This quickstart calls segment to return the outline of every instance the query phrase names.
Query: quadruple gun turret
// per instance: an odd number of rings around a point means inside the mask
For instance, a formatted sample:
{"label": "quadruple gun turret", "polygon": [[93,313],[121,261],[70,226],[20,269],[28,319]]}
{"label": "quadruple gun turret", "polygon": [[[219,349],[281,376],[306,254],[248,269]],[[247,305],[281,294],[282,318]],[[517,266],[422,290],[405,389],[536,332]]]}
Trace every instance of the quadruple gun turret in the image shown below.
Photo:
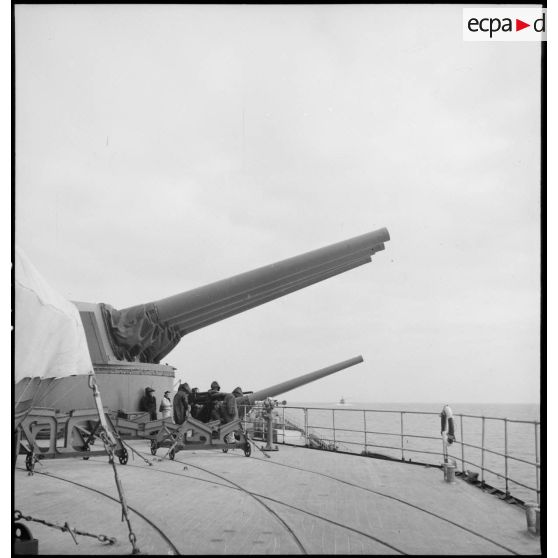
{"label": "quadruple gun turret", "polygon": [[[185,335],[283,296],[370,262],[373,255],[382,250],[389,237],[388,229],[382,228],[377,230],[178,294],[144,304],[118,309],[103,303],[74,302],[79,311],[83,324],[89,351],[105,406],[117,410],[136,411],[146,387],[154,388],[158,399],[166,391],[174,388],[175,368],[161,362]],[[65,410],[90,408],[91,404],[88,390],[83,390],[80,378],[65,378],[61,385],[50,390],[42,404]]]}

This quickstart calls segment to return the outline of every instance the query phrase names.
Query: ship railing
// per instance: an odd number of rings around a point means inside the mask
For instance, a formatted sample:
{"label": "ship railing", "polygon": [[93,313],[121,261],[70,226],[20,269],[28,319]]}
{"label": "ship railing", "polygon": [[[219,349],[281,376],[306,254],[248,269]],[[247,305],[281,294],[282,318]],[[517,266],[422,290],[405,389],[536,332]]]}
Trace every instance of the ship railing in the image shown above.
{"label": "ship railing", "polygon": [[[284,409],[281,415],[279,410],[274,410],[274,428],[275,432],[273,438],[275,443],[282,443],[286,445],[296,445],[286,441],[285,430],[290,430],[299,432],[304,441],[304,445],[308,446],[312,440],[313,446],[331,450],[334,449],[331,441],[319,435],[310,428],[306,424],[302,425],[292,418],[285,417]],[[239,414],[243,417],[241,421],[243,428],[248,434],[256,439],[266,439],[267,425],[267,420],[263,415],[263,411],[262,406],[257,403],[256,405],[238,406]],[[279,430],[283,430],[283,435],[280,434]]]}
{"label": "ship railing", "polygon": [[[309,438],[320,439],[329,450],[352,453],[429,465],[438,465],[445,458],[440,428],[440,414],[435,412],[373,409],[342,409],[314,407],[284,406],[277,410],[282,414],[282,425],[290,423],[304,435],[304,445],[309,446]],[[449,448],[448,457],[461,466],[461,474],[474,481],[480,473],[480,486],[489,486],[488,482],[499,484],[506,497],[512,496],[510,486],[516,492],[520,486],[521,497],[515,499],[524,500],[526,494],[540,505],[540,422],[535,421],[454,413],[456,441]],[[368,427],[376,422],[373,418],[378,413],[395,415],[396,427],[391,431],[372,429]],[[526,432],[516,433],[516,438],[522,438],[521,452],[525,452],[529,444],[532,449],[527,451],[527,457],[518,453],[518,441],[510,437],[511,426],[522,425],[531,430],[531,435]],[[489,425],[502,425],[501,434],[487,437]],[[420,415],[424,431],[418,432],[412,428]],[[348,413],[352,414],[349,427],[346,420],[341,420]],[[534,481],[535,487],[524,480],[530,477]],[[381,453],[369,450],[388,450],[391,454]],[[284,438],[282,444],[293,445]],[[405,420],[412,415],[414,420]]]}
{"label": "ship railing", "polygon": [[[510,497],[510,483],[536,493],[537,505],[540,505],[540,455],[539,450],[540,422],[508,418],[459,414],[458,416],[460,425],[461,439],[458,443],[460,447],[460,458],[462,473],[465,473],[465,464],[478,468],[481,475],[481,485],[485,485],[485,473],[489,473],[504,481],[505,485],[505,495]],[[521,458],[510,453],[510,426],[515,424],[532,425],[533,451],[534,460]],[[503,452],[486,447],[486,439],[487,421],[496,421],[503,425]],[[530,486],[510,476],[510,465],[519,463],[533,467],[536,487]],[[474,444],[465,442],[465,432],[463,422],[464,418],[472,419],[481,421],[481,445]],[[486,465],[486,454],[502,457],[504,461],[504,471],[494,471]],[[481,464],[471,461],[465,457],[465,448],[480,451]]]}

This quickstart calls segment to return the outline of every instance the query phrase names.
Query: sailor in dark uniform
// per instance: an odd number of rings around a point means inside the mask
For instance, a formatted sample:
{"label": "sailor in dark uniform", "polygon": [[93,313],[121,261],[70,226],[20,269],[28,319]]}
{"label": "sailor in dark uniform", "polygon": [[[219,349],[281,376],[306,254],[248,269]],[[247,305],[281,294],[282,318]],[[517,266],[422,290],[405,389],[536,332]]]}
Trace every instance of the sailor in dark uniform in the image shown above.
{"label": "sailor in dark uniform", "polygon": [[236,405],[238,413],[239,418],[242,420],[247,413],[251,407],[251,403],[250,399],[248,395],[244,395],[242,390],[240,387],[236,387],[233,391],[232,394],[235,398]]}
{"label": "sailor in dark uniform", "polygon": [[148,412],[150,416],[150,420],[157,420],[157,413],[156,398],[152,394],[156,391],[152,388],[148,386],[145,390],[145,395],[141,398],[140,403],[140,410],[143,411]]}
{"label": "sailor in dark uniform", "polygon": [[190,408],[188,399],[190,394],[191,394],[191,390],[188,383],[182,383],[179,387],[177,392],[173,400],[173,417],[175,424],[183,424],[189,415]]}

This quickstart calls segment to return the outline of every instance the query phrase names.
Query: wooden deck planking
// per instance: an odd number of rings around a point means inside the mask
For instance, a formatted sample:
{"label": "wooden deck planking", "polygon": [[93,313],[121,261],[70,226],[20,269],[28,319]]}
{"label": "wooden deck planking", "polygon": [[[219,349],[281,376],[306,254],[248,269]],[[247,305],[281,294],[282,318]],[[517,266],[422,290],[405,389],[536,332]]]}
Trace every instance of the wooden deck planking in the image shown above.
{"label": "wooden deck planking", "polygon": [[[381,541],[409,554],[508,554],[505,550],[486,540],[413,507],[358,487],[389,495],[446,518],[522,554],[540,554],[539,540],[527,532],[524,511],[459,480],[453,484],[445,483],[440,469],[285,446],[268,459],[255,450],[252,458],[245,458],[241,451],[225,454],[217,450],[178,453],[175,461],[154,462],[151,468],[137,457],[118,469],[129,505],[144,514],[162,529],[182,554],[301,554],[302,550],[294,536],[309,554],[397,554]],[[116,546],[108,547],[93,539],[81,536],[77,547],[69,535],[34,523],[28,523],[34,536],[39,539],[40,554],[128,554],[131,549],[119,504],[91,491],[38,474],[31,477],[17,468],[15,476],[15,504],[23,513],[61,524],[67,521],[74,527],[119,538]],[[79,482],[117,497],[112,469],[103,456],[88,460],[68,459],[44,460],[36,469]],[[132,512],[131,520],[141,551],[152,554],[169,554],[170,547],[153,528]],[[150,458],[146,441],[133,441],[132,445]],[[195,467],[202,467],[228,480],[220,479]],[[357,487],[315,473],[336,477]],[[23,456],[19,456],[18,467],[24,467]],[[298,470],[283,465],[298,467],[309,470]]]}

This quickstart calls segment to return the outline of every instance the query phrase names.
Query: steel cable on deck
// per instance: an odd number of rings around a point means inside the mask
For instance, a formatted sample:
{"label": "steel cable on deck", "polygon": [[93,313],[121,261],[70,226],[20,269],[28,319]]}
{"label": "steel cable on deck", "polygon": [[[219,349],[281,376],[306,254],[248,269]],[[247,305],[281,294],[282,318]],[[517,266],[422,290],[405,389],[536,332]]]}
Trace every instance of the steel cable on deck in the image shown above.
{"label": "steel cable on deck", "polygon": [[[244,489],[239,485],[215,473],[196,466],[191,467],[201,470],[217,477],[233,485],[239,490],[251,496],[255,499],[283,525],[294,539],[301,550],[303,554],[307,554],[306,550],[296,535],[285,521],[275,512],[264,503],[260,501],[257,496]],[[98,493],[114,501],[119,502],[119,500],[99,490],[71,480],[63,478],[48,472],[37,473],[39,474],[54,478]],[[144,515],[129,505],[128,508],[158,531],[168,544],[170,545],[177,555],[181,554],[177,548],[161,529]],[[144,467],[128,464],[127,466],[139,468],[146,470],[156,471],[188,478],[194,478],[182,474],[165,471],[161,471],[157,469],[149,469]],[[174,461],[188,466],[189,464],[176,460]],[[220,484],[213,481],[204,481],[214,484]],[[226,488],[232,488],[226,485],[220,485]],[[23,468],[19,467],[18,469],[23,471]],[[203,481],[205,479],[194,479]]]}
{"label": "steel cable on deck", "polygon": [[[258,499],[261,498],[271,501],[329,523],[363,536],[391,549],[401,554],[405,555],[406,553],[400,549],[374,536],[354,528],[295,506],[268,496],[249,491],[236,483],[222,476],[207,469],[182,461],[174,459],[174,463],[179,463],[210,474],[230,484],[234,485],[234,487],[206,479],[203,479],[169,471],[162,471],[158,469],[147,469],[141,466],[128,464],[126,465],[142,469],[161,472],[167,474],[178,476],[212,484],[216,484],[225,488],[235,488],[253,497],[269,511],[273,515],[284,524],[295,540],[299,540],[290,528],[275,511],[272,510]],[[304,554],[308,553],[303,549]]]}
{"label": "steel cable on deck", "polygon": [[[253,459],[321,476],[398,502],[411,507],[448,523],[501,548],[515,555],[520,554],[485,536],[435,513],[394,496],[361,486],[327,474],[295,466],[253,457]],[[238,489],[253,497],[282,523],[298,542],[296,536],[279,515],[258,499],[262,498],[275,502],[330,523],[355,532],[382,544],[404,555],[406,553],[377,538],[348,526],[336,522],[264,495],[252,493],[233,482],[218,474],[203,468],[186,462],[175,460],[175,462],[194,468],[212,475],[234,486]],[[219,485],[228,488],[235,488],[223,484],[178,473],[128,464],[128,466],[174,475]],[[93,491],[115,501],[119,501],[103,492],[79,483],[48,473],[40,473]],[[135,513],[141,517],[162,535],[169,545],[173,547],[177,554],[180,554],[174,545],[161,529],[134,508],[129,508]]]}
{"label": "steel cable on deck", "polygon": [[[260,461],[277,465],[321,476],[398,502],[439,519],[486,541],[514,555],[519,555],[519,553],[497,542],[482,534],[461,525],[436,513],[397,497],[374,490],[324,473],[291,465],[266,460],[252,456],[252,458]],[[406,554],[405,552],[373,536],[350,527],[336,522],[283,502],[264,495],[253,493],[254,497],[258,497],[270,500],[331,523],[345,528],[374,540],[402,554]],[[177,462],[190,467],[195,468],[213,475],[227,482],[236,486],[241,490],[249,494],[251,493],[228,479],[201,467],[193,465],[186,462],[175,460]],[[181,476],[185,476],[178,473],[163,471],[166,473]],[[211,482],[204,479],[194,479],[206,482]]]}
{"label": "steel cable on deck", "polygon": [[327,474],[299,467],[253,457],[253,459],[256,459],[265,463],[272,463],[276,465],[314,474],[337,481],[344,484],[361,489],[366,491],[401,503],[437,518],[491,543],[515,555],[519,555],[521,554],[481,534],[461,525],[434,512],[427,510],[400,498],[352,483]]}
{"label": "steel cable on deck", "polygon": [[[291,465],[260,459],[262,458],[251,457],[266,463],[273,463],[277,465],[325,477],[338,482],[393,500],[418,510],[446,522],[507,551],[514,555],[519,555],[521,554],[489,538],[482,534],[461,525],[436,513],[409,502],[400,498],[352,483],[327,474]],[[261,497],[283,504],[308,514],[341,526],[359,533],[371,538],[405,555],[406,553],[370,535],[361,532],[350,527],[339,524],[326,518],[321,517],[306,511],[262,495]],[[229,482],[227,479],[223,479]]]}
{"label": "steel cable on deck", "polygon": [[[338,482],[393,500],[439,519],[486,541],[514,555],[520,555],[520,553],[501,544],[480,533],[474,531],[436,513],[397,497],[358,485],[330,475],[316,471],[263,459],[252,456],[252,458],[267,463],[271,463],[281,466],[325,477]],[[279,503],[321,519],[346,528],[373,539],[403,554],[407,554],[406,553],[375,537],[352,528],[295,507],[285,503],[263,495],[257,495],[263,498]],[[234,484],[233,482],[212,472],[185,462],[179,462],[189,466],[207,472]],[[247,492],[245,489],[241,489]]]}
{"label": "steel cable on deck", "polygon": [[[102,491],[77,482],[53,474],[49,472],[37,472],[37,474],[42,475],[75,485],[82,488],[92,491],[120,504],[120,500]],[[161,536],[171,548],[176,555],[180,555],[181,553],[167,535],[152,521],[143,514],[129,505],[128,509],[132,511],[141,518],[160,534]],[[26,470],[20,467],[15,468],[24,471]]]}
{"label": "steel cable on deck", "polygon": [[223,480],[235,486],[235,487],[253,498],[269,512],[274,517],[279,521],[292,537],[303,554],[308,554],[302,543],[289,525],[273,510],[263,502],[261,501],[259,497],[244,488],[238,484],[218,474],[198,466],[189,464],[189,463],[177,460],[174,460],[175,462],[203,471]]}
{"label": "steel cable on deck", "polygon": [[[267,463],[271,463],[281,466],[325,477],[338,482],[396,501],[448,523],[501,548],[514,555],[519,555],[519,553],[483,535],[435,513],[397,497],[352,483],[327,474],[295,466],[257,458],[252,456],[252,458]],[[263,495],[256,495],[260,497],[271,500],[326,521],[340,526],[363,535],[394,549],[402,554],[406,553],[368,534],[359,531],[351,527],[343,525],[285,503]],[[229,483],[234,484],[233,482],[212,472],[185,462],[178,462],[214,475]],[[178,473],[164,471],[165,473],[184,476]],[[207,482],[211,482],[204,479],[195,479]],[[248,492],[245,488],[241,490]]]}
{"label": "steel cable on deck", "polygon": [[[268,496],[262,495],[248,491],[235,483],[221,476],[206,469],[183,462],[179,462],[184,464],[216,476],[236,486],[241,490],[251,495],[257,499],[262,498],[285,506],[329,523],[354,532],[381,544],[401,554],[405,555],[406,553],[390,544],[374,536],[354,528],[324,517],[314,513],[273,498]],[[268,510],[269,508],[263,504]],[[276,512],[271,512],[276,515]]]}

